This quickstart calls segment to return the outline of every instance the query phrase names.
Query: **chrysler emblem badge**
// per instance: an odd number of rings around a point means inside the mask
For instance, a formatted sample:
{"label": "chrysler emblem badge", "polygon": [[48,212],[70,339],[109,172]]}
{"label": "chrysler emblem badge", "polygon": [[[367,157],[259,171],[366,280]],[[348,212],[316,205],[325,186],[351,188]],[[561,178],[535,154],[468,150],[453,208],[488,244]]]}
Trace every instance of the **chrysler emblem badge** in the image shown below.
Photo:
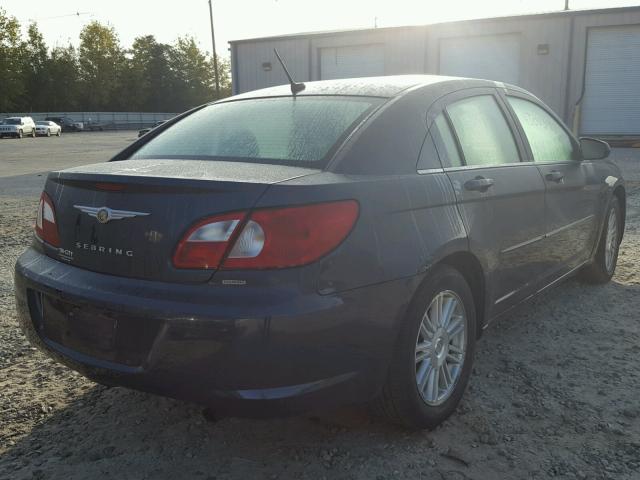
{"label": "chrysler emblem badge", "polygon": [[109,220],[109,212],[106,208],[102,208],[96,213],[96,217],[99,222],[104,224],[108,222]]}
{"label": "chrysler emblem badge", "polygon": [[116,210],[105,206],[101,207],[93,207],[78,205],[74,205],[75,208],[92,217],[96,218],[99,223],[104,224],[112,220],[120,220],[126,218],[131,218],[139,216],[147,216],[151,213],[122,210]]}

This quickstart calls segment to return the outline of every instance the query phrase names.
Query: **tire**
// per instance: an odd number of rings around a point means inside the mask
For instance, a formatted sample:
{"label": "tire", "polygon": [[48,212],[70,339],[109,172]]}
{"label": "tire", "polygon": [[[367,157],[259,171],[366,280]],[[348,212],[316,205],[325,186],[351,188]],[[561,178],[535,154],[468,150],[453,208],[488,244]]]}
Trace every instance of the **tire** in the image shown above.
{"label": "tire", "polygon": [[619,247],[622,237],[622,209],[617,197],[613,196],[606,214],[604,227],[600,237],[595,256],[593,262],[583,269],[580,276],[583,281],[594,284],[603,284],[609,282],[615,272],[619,251]]}
{"label": "tire", "polygon": [[36,131],[34,127],[31,132],[31,134],[32,138],[36,138]]}
{"label": "tire", "polygon": [[21,139],[23,138],[23,134],[22,130],[19,130],[16,136],[17,138]]}
{"label": "tire", "polygon": [[61,135],[61,129],[58,129],[56,135],[58,137],[62,136]]}
{"label": "tire", "polygon": [[[448,266],[443,265],[435,268],[416,293],[402,325],[390,365],[386,382],[379,396],[374,403],[374,409],[392,422],[412,430],[434,428],[445,420],[454,412],[464,393],[471,373],[476,339],[476,313],[471,290],[464,278],[458,271]],[[433,318],[436,299],[441,299],[446,307],[454,299],[458,305],[452,309],[454,314],[463,313],[462,323],[465,327],[462,337],[436,334],[443,331],[442,327],[425,329],[424,319],[429,311]],[[444,370],[431,368],[433,363],[449,357],[449,353],[457,357],[463,366],[448,369],[452,387],[446,388]],[[435,349],[420,351],[418,345],[425,345],[429,329],[437,332],[429,338],[435,339]],[[453,315],[447,327],[460,324]],[[419,380],[423,380],[424,388],[420,391]],[[423,356],[425,360],[417,361],[418,356]],[[442,372],[442,380],[435,374]],[[458,352],[462,346],[463,354]]]}
{"label": "tire", "polygon": [[47,133],[46,136],[49,137],[51,136],[51,130],[49,129],[47,129]]}

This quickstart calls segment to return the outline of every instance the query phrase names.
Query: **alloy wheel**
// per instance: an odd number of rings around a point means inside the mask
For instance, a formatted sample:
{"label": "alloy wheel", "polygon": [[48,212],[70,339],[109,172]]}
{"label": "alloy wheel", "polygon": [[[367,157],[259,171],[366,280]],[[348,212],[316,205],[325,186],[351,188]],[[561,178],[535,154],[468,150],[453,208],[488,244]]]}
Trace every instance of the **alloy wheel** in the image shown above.
{"label": "alloy wheel", "polygon": [[461,374],[465,357],[466,348],[467,318],[462,300],[455,292],[448,290],[439,293],[435,296],[424,313],[420,326],[416,342],[415,353],[416,384],[421,397],[425,403],[431,406],[441,405],[450,397]]}

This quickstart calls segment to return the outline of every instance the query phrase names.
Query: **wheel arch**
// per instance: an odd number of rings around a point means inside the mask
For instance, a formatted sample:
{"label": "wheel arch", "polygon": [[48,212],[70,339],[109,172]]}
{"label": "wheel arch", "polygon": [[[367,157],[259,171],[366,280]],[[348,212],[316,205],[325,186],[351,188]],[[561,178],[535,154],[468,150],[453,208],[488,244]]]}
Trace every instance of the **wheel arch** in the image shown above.
{"label": "wheel arch", "polygon": [[624,234],[626,222],[626,191],[623,185],[619,185],[613,190],[613,195],[618,199],[620,207],[621,207],[622,219],[621,233],[619,241],[621,242]]}
{"label": "wheel arch", "polygon": [[455,269],[464,277],[472,292],[476,310],[477,332],[477,336],[480,336],[486,323],[486,281],[484,271],[480,262],[475,255],[468,251],[460,251],[449,254],[436,263],[449,266]]}

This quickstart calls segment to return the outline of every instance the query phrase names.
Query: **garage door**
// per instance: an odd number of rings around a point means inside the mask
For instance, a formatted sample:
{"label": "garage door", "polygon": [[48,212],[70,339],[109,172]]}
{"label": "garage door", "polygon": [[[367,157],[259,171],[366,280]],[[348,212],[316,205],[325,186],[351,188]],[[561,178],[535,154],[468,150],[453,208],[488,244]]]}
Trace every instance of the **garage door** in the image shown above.
{"label": "garage door", "polygon": [[372,45],[346,46],[341,47],[323,48],[320,49],[320,69],[321,79],[331,79],[376,76],[384,75],[384,49],[382,44],[374,44]]}
{"label": "garage door", "polygon": [[519,81],[520,61],[520,34],[505,34],[501,35],[482,36],[458,38],[447,38],[441,39],[439,53],[439,73],[444,75],[481,78],[500,81],[517,85]]}
{"label": "garage door", "polygon": [[640,135],[640,26],[629,26],[627,27],[601,28],[590,29],[588,33],[584,96],[582,106],[582,118],[581,133],[593,135]]}

